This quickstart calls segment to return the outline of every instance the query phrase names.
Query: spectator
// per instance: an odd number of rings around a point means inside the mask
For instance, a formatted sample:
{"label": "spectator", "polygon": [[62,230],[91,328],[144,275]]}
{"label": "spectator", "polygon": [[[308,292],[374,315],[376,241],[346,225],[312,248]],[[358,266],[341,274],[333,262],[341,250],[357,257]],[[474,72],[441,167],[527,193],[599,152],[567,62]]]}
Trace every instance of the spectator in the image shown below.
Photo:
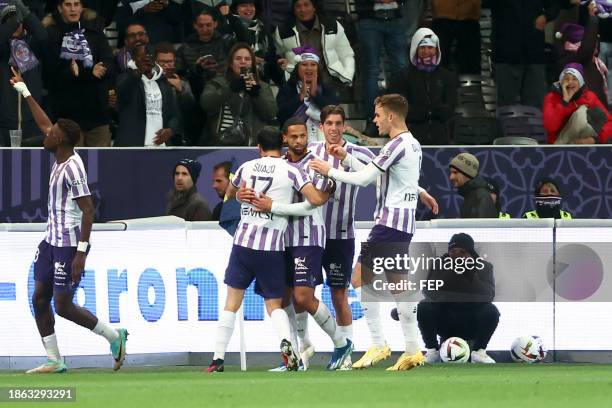
{"label": "spectator", "polygon": [[292,0],[260,0],[261,8],[261,17],[266,31],[273,33],[277,27],[283,26],[287,24],[291,21],[292,13]]}
{"label": "spectator", "polygon": [[519,104],[540,107],[546,91],[545,59],[544,52],[545,35],[544,31],[547,21],[552,21],[556,16],[557,9],[552,7],[550,0],[496,0],[491,2],[491,7],[493,23],[492,40],[493,55],[492,59],[495,64],[497,91],[497,105],[502,106]]}
{"label": "spectator", "polygon": [[117,10],[117,6],[120,0],[83,0],[83,6],[88,9],[95,11],[97,16],[97,25],[99,32],[110,25],[114,19]]}
{"label": "spectator", "polygon": [[612,118],[606,108],[595,94],[586,87],[583,76],[582,65],[573,63],[565,66],[559,77],[559,81],[554,84],[551,91],[545,96],[543,108],[543,124],[548,134],[547,139],[548,143],[563,144],[573,143],[578,140],[584,142],[585,139],[592,139],[594,143],[599,139],[603,144],[612,134]]}
{"label": "spectator", "polygon": [[121,73],[125,72],[129,69],[136,69],[133,60],[133,53],[134,47],[138,44],[149,45],[149,38],[145,27],[139,23],[132,23],[127,26],[125,36],[125,42],[123,47],[117,51],[116,57],[118,72]]}
{"label": "spectator", "polygon": [[[11,67],[20,72],[34,99],[41,101],[43,87],[40,60],[47,37],[46,32],[38,19],[21,0],[16,0],[9,5],[0,6],[0,146],[10,146],[9,130],[18,128],[19,113],[17,98],[21,96],[13,90],[9,82],[11,78]],[[33,143],[41,146],[42,136],[29,108],[27,103],[23,103],[21,112],[22,145],[26,145],[25,139],[32,138]]]}
{"label": "spectator", "polygon": [[523,218],[532,219],[546,218],[565,219],[572,219],[571,213],[567,211],[561,210],[563,200],[558,183],[554,179],[545,177],[538,181],[534,193],[535,210],[528,211],[523,214]]}
{"label": "spectator", "polygon": [[275,37],[277,54],[283,57],[278,61],[282,68],[291,73],[295,67],[295,55],[293,51],[296,47],[309,46],[315,49],[317,55],[322,56],[320,63],[323,75],[321,81],[342,89],[342,84],[351,86],[355,72],[355,64],[354,53],[346,36],[343,26],[335,19],[327,19],[317,12],[317,5],[316,0],[293,0],[293,13],[295,17],[295,22],[276,28]]}
{"label": "spectator", "polygon": [[176,137],[178,133],[178,117],[176,100],[173,88],[163,74],[162,68],[154,62],[154,52],[151,46],[137,45],[135,49],[134,59],[137,69],[124,73],[118,78],[117,85],[119,124],[114,146],[166,146],[166,143],[177,145],[183,144]]}
{"label": "spectator", "polygon": [[225,161],[215,165],[213,168],[213,182],[212,186],[221,200],[214,208],[212,214],[212,221],[219,221],[220,219],[222,210],[225,203],[225,193],[230,182],[232,163],[229,161]]}
{"label": "spectator", "polygon": [[192,2],[192,13],[197,16],[199,14],[203,11],[209,12],[215,16],[215,19],[218,23],[217,30],[226,41],[237,42],[248,42],[249,36],[246,28],[240,21],[240,19],[231,14],[231,9],[229,4],[235,5],[236,1],[223,1],[219,2],[215,0],[211,1],[205,0],[199,0]]}
{"label": "spectator", "polygon": [[91,11],[84,12],[81,0],[60,0],[58,7],[42,21],[47,30],[48,38],[43,59],[43,79],[48,91],[48,101],[54,118],[62,117],[73,120],[79,124],[83,137],[80,145],[96,147],[110,146],[111,135],[109,126],[110,112],[108,101],[108,91],[115,78],[112,52],[105,35],[91,26],[95,23],[95,13]]}
{"label": "spectator", "polygon": [[186,221],[211,221],[211,215],[208,204],[204,198],[197,192],[196,183],[201,171],[201,164],[195,160],[187,159],[182,159],[174,167],[173,175],[174,187],[168,194],[167,215],[173,215],[182,218]]}
{"label": "spectator", "polygon": [[355,11],[358,17],[357,26],[360,48],[361,73],[363,80],[363,100],[368,121],[368,125],[364,132],[369,136],[377,136],[378,132],[372,121],[374,114],[374,101],[379,92],[378,81],[380,73],[381,53],[383,46],[388,58],[388,66],[387,77],[391,78],[398,75],[406,66],[407,59],[406,50],[406,29],[400,7],[405,0],[390,1],[384,0],[355,0]]}
{"label": "spectator", "polygon": [[195,144],[196,140],[187,140],[184,125],[184,118],[192,112],[196,102],[190,86],[189,82],[181,78],[176,72],[175,63],[176,65],[176,52],[173,45],[169,43],[162,42],[157,44],[155,48],[155,59],[157,64],[162,68],[164,75],[171,86],[173,90],[178,107],[177,113],[179,121],[178,129],[182,139],[184,143],[191,145]]}
{"label": "spectator", "polygon": [[182,40],[181,7],[178,0],[122,0],[123,6],[118,10],[117,21],[117,25],[118,29],[123,31],[123,27],[132,22],[137,22],[141,24],[145,27],[150,39],[152,45],[162,41],[171,42],[179,42]]}
{"label": "spectator", "polygon": [[427,28],[419,28],[413,37],[410,52],[411,65],[391,79],[388,92],[395,92],[405,96],[410,105],[407,122],[412,133],[422,145],[444,145],[449,143],[449,138],[447,130],[455,109],[458,82],[455,74],[440,66],[442,55],[438,38],[434,32]]}
{"label": "spectator", "polygon": [[586,28],[577,24],[569,23],[564,23],[556,35],[561,41],[559,43],[559,67],[558,72],[562,71],[565,66],[570,63],[580,63],[583,67],[583,75],[586,86],[595,93],[601,102],[606,106],[608,98],[607,93],[607,82],[608,70],[604,62],[599,59],[597,55],[598,49],[598,18],[595,16],[596,8],[594,3],[590,3],[589,10],[589,17]]}
{"label": "spectator", "polygon": [[229,54],[226,72],[208,82],[200,99],[200,104],[208,116],[209,129],[210,135],[209,140],[211,145],[253,145],[255,141],[254,137],[261,128],[275,119],[277,114],[277,105],[269,85],[260,81],[257,74],[255,57],[250,47],[244,43],[238,43],[232,49]]}
{"label": "spectator", "polygon": [[280,90],[277,96],[278,112],[278,121],[283,124],[288,119],[292,117],[298,117],[303,120],[308,131],[308,138],[309,142],[324,140],[320,127],[320,121],[321,109],[328,105],[334,105],[338,102],[335,90],[322,80],[320,60],[314,49],[306,47],[294,48],[297,64],[288,81]]}
{"label": "spectator", "polygon": [[[456,72],[463,74],[470,74],[481,75],[481,57],[480,50],[481,46],[480,23],[481,0],[465,0],[459,1],[433,0],[433,19],[432,28],[438,35],[440,39],[440,45],[442,52],[445,56],[445,61],[441,64],[446,68],[450,68],[454,64]],[[452,46],[456,39],[456,55],[452,55]]]}
{"label": "spectator", "polygon": [[257,18],[258,14],[258,10],[255,0],[235,0],[232,4],[232,8],[236,15],[233,17],[246,29],[245,40],[252,48],[256,57],[259,75],[261,79],[269,83],[272,79],[275,83],[280,84],[283,80],[283,76],[282,71],[277,63],[276,52],[273,35],[267,31],[262,21]]}
{"label": "spectator", "polygon": [[460,218],[498,218],[498,212],[490,196],[488,188],[488,184],[478,173],[479,163],[476,157],[469,153],[461,153],[451,160],[449,167],[450,169],[450,180],[454,187],[458,189],[458,192],[464,199],[460,209]]}
{"label": "spectator", "polygon": [[501,202],[499,186],[496,180],[492,178],[485,178],[485,180],[488,184],[488,188],[491,198],[493,201],[498,212],[498,218],[503,219],[507,219],[511,218],[511,214],[501,211]]}
{"label": "spectator", "polygon": [[[495,296],[495,285],[493,265],[479,257],[474,247],[474,240],[469,234],[461,233],[452,236],[448,246],[448,252],[442,256],[440,266],[436,265],[429,272],[427,280],[442,280],[445,284],[438,290],[423,290],[425,299],[418,303],[417,318],[420,331],[427,350],[426,363],[440,362],[439,345],[449,337],[458,337],[472,341],[471,363],[496,363],[486,352],[487,346],[498,325],[500,312],[492,302]],[[481,262],[482,268],[478,268],[477,258]],[[441,336],[439,344],[437,336]],[[450,264],[452,268],[445,267]]]}

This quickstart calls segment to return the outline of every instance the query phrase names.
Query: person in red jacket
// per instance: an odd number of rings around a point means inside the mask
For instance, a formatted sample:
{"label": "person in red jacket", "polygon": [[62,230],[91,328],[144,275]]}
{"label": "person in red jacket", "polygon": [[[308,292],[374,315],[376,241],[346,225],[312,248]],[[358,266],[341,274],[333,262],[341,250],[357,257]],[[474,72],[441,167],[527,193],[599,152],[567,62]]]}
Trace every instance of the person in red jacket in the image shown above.
{"label": "person in red jacket", "polygon": [[595,143],[599,142],[604,143],[612,136],[612,117],[596,95],[585,86],[582,64],[570,63],[564,67],[559,77],[559,81],[554,84],[552,90],[544,97],[543,114],[544,127],[548,133],[547,140],[549,144],[569,144],[590,142]]}

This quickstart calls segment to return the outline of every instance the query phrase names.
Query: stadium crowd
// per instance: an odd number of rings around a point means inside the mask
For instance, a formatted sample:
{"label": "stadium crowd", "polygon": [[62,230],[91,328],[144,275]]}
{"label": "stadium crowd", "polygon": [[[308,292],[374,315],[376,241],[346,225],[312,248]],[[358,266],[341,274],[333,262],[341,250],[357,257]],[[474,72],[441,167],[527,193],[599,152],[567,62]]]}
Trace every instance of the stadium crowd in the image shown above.
{"label": "stadium crowd", "polygon": [[[341,103],[362,108],[360,113],[348,115],[357,129],[348,129],[365,145],[380,135],[372,124],[374,98],[386,90],[404,95],[412,107],[406,120],[415,137],[424,145],[493,143],[497,136],[527,136],[543,143],[607,143],[612,135],[608,69],[612,64],[612,22],[604,1],[582,2],[575,0],[399,0],[353,0],[348,11],[345,2],[299,0],[0,0],[0,146],[10,146],[10,130],[22,130],[22,146],[40,146],[43,139],[26,104],[22,104],[9,83],[11,66],[20,71],[31,92],[53,118],[69,118],[81,125],[83,146],[242,146],[255,144],[254,136],[264,125],[280,125],[291,116],[301,116],[308,124],[310,140],[323,140],[319,125],[320,110],[326,105]],[[546,44],[547,25],[557,34]],[[114,39],[108,27],[116,27],[118,38]],[[479,128],[485,128],[484,140],[478,136]]]}

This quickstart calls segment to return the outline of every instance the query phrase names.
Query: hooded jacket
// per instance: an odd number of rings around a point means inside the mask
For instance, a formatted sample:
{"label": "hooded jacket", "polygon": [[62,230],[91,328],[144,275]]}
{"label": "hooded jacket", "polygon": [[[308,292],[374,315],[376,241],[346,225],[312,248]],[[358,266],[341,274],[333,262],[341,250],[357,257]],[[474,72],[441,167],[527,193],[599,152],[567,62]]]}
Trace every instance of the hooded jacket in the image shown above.
{"label": "hooded jacket", "polygon": [[[334,19],[318,18],[321,26],[321,42],[325,64],[327,70],[331,76],[348,85],[352,84],[355,72],[355,59],[354,52],[349,42],[342,25]],[[295,68],[295,55],[293,49],[301,46],[299,34],[296,24],[292,23],[279,28],[275,31],[274,38],[277,54],[285,57],[288,61],[286,72],[292,72]]]}
{"label": "hooded jacket", "polygon": [[[400,72],[390,80],[389,93],[398,93],[406,97],[410,107],[406,121],[415,138],[423,145],[439,145],[448,144],[449,140],[448,133],[448,122],[453,116],[455,108],[458,83],[456,75],[443,67],[439,66],[442,56],[438,39],[434,32],[427,28],[420,28],[413,36],[410,51],[410,59],[411,63],[407,69]],[[438,55],[437,62],[438,66],[431,72],[422,71],[416,68],[418,44],[427,36],[432,36],[437,43]]]}
{"label": "hooded jacket", "polygon": [[93,65],[103,62],[107,68],[106,75],[100,79],[93,76],[93,69],[84,67],[82,61],[77,61],[79,68],[79,74],[77,78],[72,73],[70,60],[59,58],[64,34],[78,29],[79,24],[65,24],[57,10],[44,18],[42,22],[47,31],[48,38],[43,56],[43,80],[49,93],[48,99],[53,118],[63,117],[74,120],[81,126],[82,130],[87,131],[99,126],[108,125],[110,120],[110,112],[108,104],[108,91],[114,82],[115,70],[112,52],[105,35],[95,29],[96,13],[84,8],[80,24],[85,30],[84,35],[89,45],[93,58]]}
{"label": "hooded jacket", "polygon": [[464,199],[460,209],[460,218],[498,218],[498,212],[488,190],[488,183],[480,176],[476,176],[458,188],[458,192]]}
{"label": "hooded jacket", "polygon": [[[136,71],[131,70],[120,75],[117,81],[117,94],[119,118],[119,124],[115,140],[114,146],[144,146],[146,127],[146,107],[144,86],[142,76]],[[176,98],[174,90],[160,70],[152,79],[158,83],[162,96],[162,106],[163,128],[171,128],[174,136],[165,144],[181,144],[174,139],[179,135],[179,116]]]}

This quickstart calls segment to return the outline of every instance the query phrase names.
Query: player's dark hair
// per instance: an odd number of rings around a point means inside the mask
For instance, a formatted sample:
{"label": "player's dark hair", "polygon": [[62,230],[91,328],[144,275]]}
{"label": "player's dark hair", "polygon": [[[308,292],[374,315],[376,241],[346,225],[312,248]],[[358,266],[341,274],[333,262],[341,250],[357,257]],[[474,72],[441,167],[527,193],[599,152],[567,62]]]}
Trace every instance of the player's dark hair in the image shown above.
{"label": "player's dark hair", "polygon": [[218,170],[219,168],[223,168],[226,177],[229,178],[230,172],[231,174],[232,162],[230,161],[223,161],[223,162],[216,164],[213,168],[213,172]]}
{"label": "player's dark hair", "polygon": [[409,109],[409,105],[407,99],[403,96],[399,94],[386,94],[388,95],[383,95],[376,98],[374,104],[376,106],[380,106],[384,109],[392,112],[398,115],[405,120]]}
{"label": "player's dark hair", "polygon": [[283,134],[287,134],[289,130],[289,127],[293,126],[297,126],[300,125],[306,127],[305,121],[301,118],[296,116],[292,116],[294,117],[291,117],[285,121],[282,128],[282,132]]}
{"label": "player's dark hair", "polygon": [[281,150],[282,146],[282,134],[280,130],[276,127],[272,126],[265,126],[258,132],[257,137],[257,142],[263,151]]}
{"label": "player's dark hair", "polygon": [[343,124],[346,120],[346,114],[343,108],[339,105],[327,105],[321,110],[320,119],[321,124],[323,124],[329,115],[341,115]]}
{"label": "player's dark hair", "polygon": [[76,146],[79,142],[81,137],[81,131],[80,127],[77,123],[73,121],[68,119],[60,118],[57,122],[58,126],[66,136],[68,142],[72,147]]}

